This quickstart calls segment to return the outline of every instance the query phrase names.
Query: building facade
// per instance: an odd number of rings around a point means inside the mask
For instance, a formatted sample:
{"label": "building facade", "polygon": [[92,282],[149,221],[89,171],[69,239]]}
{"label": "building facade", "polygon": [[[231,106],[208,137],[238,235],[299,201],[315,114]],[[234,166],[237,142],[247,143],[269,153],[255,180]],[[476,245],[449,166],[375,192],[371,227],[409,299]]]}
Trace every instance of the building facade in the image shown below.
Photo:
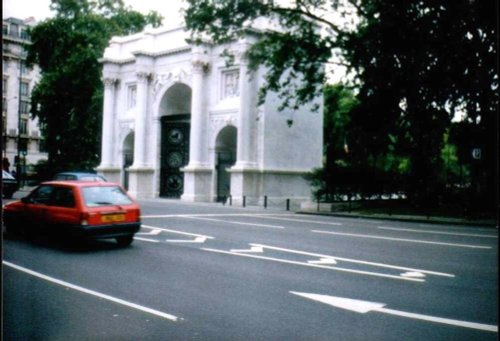
{"label": "building facade", "polygon": [[[158,197],[179,198],[186,201],[211,201],[224,200],[230,196],[233,203],[261,204],[265,198],[271,202],[308,200],[311,194],[309,185],[303,175],[322,165],[322,97],[313,103],[294,112],[289,111],[279,112],[280,99],[273,93],[268,94],[263,105],[258,105],[258,90],[263,83],[264,68],[250,72],[244,53],[258,37],[250,35],[239,41],[223,46],[207,44],[194,46],[187,43],[188,33],[182,28],[168,29],[150,29],[128,37],[113,37],[102,58],[104,91],[102,158],[98,171],[112,180],[123,183],[131,194],[139,198]],[[226,50],[235,56],[230,66],[221,55]],[[320,105],[320,111],[310,110],[315,103]]]}
{"label": "building facade", "polygon": [[10,171],[14,171],[25,176],[29,170],[29,166],[34,164],[43,159],[47,159],[47,154],[44,150],[43,143],[37,119],[33,119],[30,114],[30,95],[33,88],[40,78],[39,67],[27,68],[25,64],[26,54],[25,48],[30,42],[27,28],[36,24],[33,18],[22,20],[14,18],[3,19],[3,27],[2,42],[3,56],[2,113],[2,155],[4,167],[8,167]]}

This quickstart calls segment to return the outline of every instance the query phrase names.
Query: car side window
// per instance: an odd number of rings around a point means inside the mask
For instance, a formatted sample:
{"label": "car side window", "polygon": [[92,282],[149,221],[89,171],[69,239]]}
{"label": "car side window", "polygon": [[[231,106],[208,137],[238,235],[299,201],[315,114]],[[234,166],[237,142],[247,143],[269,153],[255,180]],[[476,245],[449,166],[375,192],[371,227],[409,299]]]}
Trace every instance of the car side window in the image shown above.
{"label": "car side window", "polygon": [[44,205],[48,204],[51,195],[54,189],[54,187],[53,186],[49,186],[45,185],[47,186],[41,186],[32,194],[30,199],[33,204],[44,204]]}
{"label": "car side window", "polygon": [[52,193],[50,201],[50,205],[54,206],[65,207],[72,208],[70,207],[75,207],[75,201],[73,191],[71,188],[65,187],[56,187]]}

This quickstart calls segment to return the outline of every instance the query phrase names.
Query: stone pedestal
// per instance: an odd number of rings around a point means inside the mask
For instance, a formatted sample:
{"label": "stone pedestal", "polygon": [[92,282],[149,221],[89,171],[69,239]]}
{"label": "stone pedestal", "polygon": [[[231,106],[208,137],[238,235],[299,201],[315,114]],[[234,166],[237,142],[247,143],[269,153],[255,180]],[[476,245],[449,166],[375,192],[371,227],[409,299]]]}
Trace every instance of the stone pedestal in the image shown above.
{"label": "stone pedestal", "polygon": [[154,183],[154,169],[149,167],[131,167],[127,170],[129,174],[129,188],[128,193],[133,197],[137,199],[149,198],[153,197],[154,191],[153,185]]}
{"label": "stone pedestal", "polygon": [[261,196],[261,179],[261,175],[257,169],[248,167],[249,168],[239,167],[237,163],[235,166],[228,170],[231,174],[231,188],[232,204],[238,206],[243,204],[243,196],[246,196],[247,200],[252,200]]}
{"label": "stone pedestal", "polygon": [[181,201],[194,202],[209,202],[211,198],[212,174],[212,169],[208,167],[199,166],[193,167],[188,166],[180,170],[184,173],[184,191],[181,197]]}
{"label": "stone pedestal", "polygon": [[121,169],[118,167],[111,167],[99,166],[96,170],[99,174],[103,175],[108,181],[116,183],[121,183]]}

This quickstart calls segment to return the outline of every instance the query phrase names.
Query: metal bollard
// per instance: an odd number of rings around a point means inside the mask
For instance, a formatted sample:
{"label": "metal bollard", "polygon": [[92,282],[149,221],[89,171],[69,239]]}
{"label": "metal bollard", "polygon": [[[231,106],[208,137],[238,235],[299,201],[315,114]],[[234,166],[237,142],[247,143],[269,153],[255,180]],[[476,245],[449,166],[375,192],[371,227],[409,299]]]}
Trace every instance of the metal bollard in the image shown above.
{"label": "metal bollard", "polygon": [[266,210],[267,206],[267,196],[264,196],[264,207]]}
{"label": "metal bollard", "polygon": [[286,202],[286,210],[289,211],[290,209],[290,199],[287,199]]}
{"label": "metal bollard", "polygon": [[246,207],[246,196],[243,196],[243,207]]}

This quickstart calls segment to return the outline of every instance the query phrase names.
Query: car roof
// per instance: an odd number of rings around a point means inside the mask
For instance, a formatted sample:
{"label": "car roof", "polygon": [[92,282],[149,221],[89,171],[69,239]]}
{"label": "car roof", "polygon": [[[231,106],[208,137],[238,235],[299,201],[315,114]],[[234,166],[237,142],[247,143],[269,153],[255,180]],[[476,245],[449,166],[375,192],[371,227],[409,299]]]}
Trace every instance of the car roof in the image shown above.
{"label": "car roof", "polygon": [[107,187],[112,186],[117,187],[115,186],[121,187],[119,184],[111,182],[105,182],[87,181],[83,181],[61,180],[55,180],[53,181],[49,181],[43,182],[39,185],[61,185],[75,187]]}
{"label": "car roof", "polygon": [[99,174],[90,172],[78,172],[80,171],[73,172],[70,171],[66,172],[60,172],[55,175],[85,175],[100,176]]}

